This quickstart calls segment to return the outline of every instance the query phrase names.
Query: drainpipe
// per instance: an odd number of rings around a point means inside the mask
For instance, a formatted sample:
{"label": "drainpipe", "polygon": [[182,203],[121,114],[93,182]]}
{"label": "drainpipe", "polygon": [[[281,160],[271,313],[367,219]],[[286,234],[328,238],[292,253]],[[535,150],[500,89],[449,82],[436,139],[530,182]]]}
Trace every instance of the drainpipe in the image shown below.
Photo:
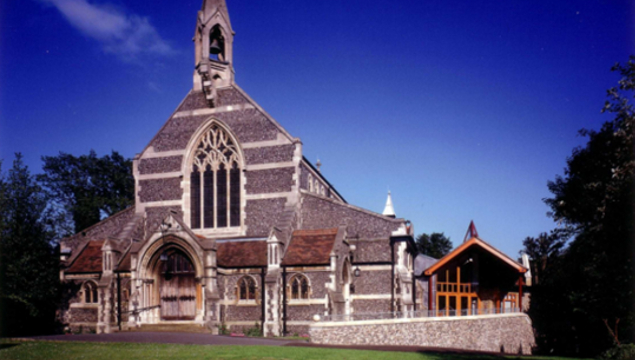
{"label": "drainpipe", "polygon": [[390,244],[391,242],[391,312],[392,314],[395,310],[394,301],[395,303],[395,261],[394,246],[394,242],[391,238]]}
{"label": "drainpipe", "polygon": [[121,309],[122,311],[121,304],[121,283],[120,274],[121,273],[117,272],[117,285],[118,297],[117,295],[118,302],[117,307],[118,305],[118,326],[120,332],[122,330],[121,321]]}
{"label": "drainpipe", "polygon": [[262,313],[261,328],[262,334],[264,337],[265,327],[265,321],[266,317],[265,310],[265,267],[261,267],[261,315]]}
{"label": "drainpipe", "polygon": [[283,273],[283,325],[283,336],[286,336],[287,332],[287,293],[286,288],[287,284],[286,275],[286,267],[282,265]]}
{"label": "drainpipe", "polygon": [[412,274],[412,295],[413,307],[413,311],[416,311],[417,309],[416,298],[417,300],[416,293],[416,281],[414,271],[414,256],[412,255],[411,254],[412,258],[413,271]]}

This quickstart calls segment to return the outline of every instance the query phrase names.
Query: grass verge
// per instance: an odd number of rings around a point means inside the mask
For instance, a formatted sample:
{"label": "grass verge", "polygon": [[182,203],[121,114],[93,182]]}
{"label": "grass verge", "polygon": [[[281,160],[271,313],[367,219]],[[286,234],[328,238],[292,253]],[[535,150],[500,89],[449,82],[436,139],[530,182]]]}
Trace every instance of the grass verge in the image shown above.
{"label": "grass verge", "polygon": [[428,360],[465,360],[469,359],[482,360],[520,359],[563,360],[576,360],[571,358],[543,357],[527,357],[479,355],[471,355],[393,352],[300,347],[256,346],[194,345],[164,344],[117,343],[67,342],[30,341],[16,341],[5,339],[0,342],[0,359],[19,359],[23,360],[64,359],[72,360],[77,359],[106,360],[129,359],[179,359],[250,360],[272,360],[276,359],[295,360],[338,360],[342,359],[351,360],[373,359]]}

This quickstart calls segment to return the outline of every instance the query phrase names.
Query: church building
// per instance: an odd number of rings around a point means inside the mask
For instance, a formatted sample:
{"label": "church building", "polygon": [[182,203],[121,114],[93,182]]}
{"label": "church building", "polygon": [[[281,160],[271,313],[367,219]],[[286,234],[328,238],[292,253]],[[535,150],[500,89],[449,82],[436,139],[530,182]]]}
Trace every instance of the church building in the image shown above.
{"label": "church building", "polygon": [[182,323],[203,325],[215,332],[222,327],[238,332],[258,325],[266,336],[306,333],[314,316],[406,311],[416,310],[413,258],[414,251],[413,228],[409,221],[395,217],[390,197],[383,215],[349,204],[316,167],[304,157],[302,140],[289,133],[234,82],[233,51],[234,32],[224,0],[205,0],[196,18],[193,87],[166,122],[133,161],[135,188],[135,205],[61,241],[61,279],[67,290],[67,301],[60,313],[63,322],[73,329],[91,329],[103,333],[147,324]]}

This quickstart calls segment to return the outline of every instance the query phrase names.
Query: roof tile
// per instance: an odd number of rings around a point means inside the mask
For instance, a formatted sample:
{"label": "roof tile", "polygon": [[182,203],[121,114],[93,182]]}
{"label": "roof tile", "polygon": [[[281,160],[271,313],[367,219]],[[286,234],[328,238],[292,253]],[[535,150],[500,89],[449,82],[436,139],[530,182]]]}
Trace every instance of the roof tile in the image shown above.
{"label": "roof tile", "polygon": [[227,268],[238,267],[254,267],[267,266],[267,246],[266,241],[234,241],[232,242],[223,242],[217,244],[217,262],[218,266]]}
{"label": "roof tile", "polygon": [[101,240],[99,241],[90,241],[84,248],[72,264],[66,271],[68,273],[87,273],[102,272],[102,253],[101,249],[105,241]]}
{"label": "roof tile", "polygon": [[294,231],[291,242],[282,262],[282,265],[325,265],[330,263],[330,254],[333,249],[338,230],[338,228],[332,228],[330,229],[306,230]]}

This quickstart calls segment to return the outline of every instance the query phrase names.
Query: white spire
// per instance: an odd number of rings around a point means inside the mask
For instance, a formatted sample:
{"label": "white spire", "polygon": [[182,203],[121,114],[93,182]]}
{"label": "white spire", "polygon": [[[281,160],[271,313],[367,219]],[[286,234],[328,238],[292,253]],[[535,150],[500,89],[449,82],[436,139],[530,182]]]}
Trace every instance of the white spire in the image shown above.
{"label": "white spire", "polygon": [[396,217],[393,205],[390,191],[388,191],[388,194],[386,204],[382,214],[385,216],[391,217],[394,218]]}

